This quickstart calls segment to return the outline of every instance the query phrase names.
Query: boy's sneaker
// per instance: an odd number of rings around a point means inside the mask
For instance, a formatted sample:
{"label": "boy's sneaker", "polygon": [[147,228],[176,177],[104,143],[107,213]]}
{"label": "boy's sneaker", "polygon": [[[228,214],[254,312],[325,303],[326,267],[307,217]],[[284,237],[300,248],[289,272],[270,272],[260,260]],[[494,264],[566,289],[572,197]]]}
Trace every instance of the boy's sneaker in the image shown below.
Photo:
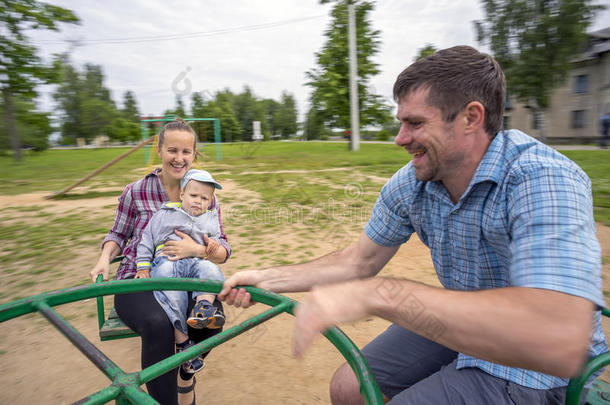
{"label": "boy's sneaker", "polygon": [[203,299],[196,302],[187,320],[187,324],[193,328],[198,329],[208,328],[209,329],[217,329],[222,327],[225,322],[225,316],[222,309],[222,306],[216,307],[207,300]]}
{"label": "boy's sneaker", "polygon": [[[181,365],[182,368],[186,373],[193,374],[200,371],[205,367],[205,363],[200,355],[199,356],[187,361]],[[180,344],[176,344],[176,351],[177,353],[185,350],[193,346],[194,344],[190,339]]]}

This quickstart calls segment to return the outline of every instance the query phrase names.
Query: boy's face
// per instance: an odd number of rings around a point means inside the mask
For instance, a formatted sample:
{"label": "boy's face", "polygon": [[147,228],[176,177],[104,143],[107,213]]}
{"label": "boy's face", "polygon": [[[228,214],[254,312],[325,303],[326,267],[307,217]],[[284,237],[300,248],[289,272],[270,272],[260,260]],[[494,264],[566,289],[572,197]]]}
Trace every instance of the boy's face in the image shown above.
{"label": "boy's face", "polygon": [[188,182],[183,191],[182,190],[180,196],[182,203],[182,209],[193,216],[198,216],[204,213],[208,209],[212,202],[215,188],[212,185],[193,180]]}

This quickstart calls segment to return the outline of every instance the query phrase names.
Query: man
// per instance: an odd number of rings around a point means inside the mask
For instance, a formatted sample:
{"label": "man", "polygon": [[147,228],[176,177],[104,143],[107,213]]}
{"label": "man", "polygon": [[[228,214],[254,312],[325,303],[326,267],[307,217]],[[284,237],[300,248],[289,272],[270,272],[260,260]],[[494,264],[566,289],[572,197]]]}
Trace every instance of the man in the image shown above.
{"label": "man", "polygon": [[[494,59],[470,47],[460,46],[440,51],[416,62],[399,75],[393,88],[401,127],[395,142],[414,157],[385,184],[358,243],[305,264],[238,273],[226,281],[219,298],[238,306],[250,306],[250,297],[236,285],[253,285],[279,292],[312,290],[295,314],[294,354],[301,355],[319,332],[337,323],[376,315],[395,323],[362,350],[384,395],[394,403],[423,404],[462,403],[472,404],[563,403],[568,378],[577,373],[586,357],[606,350],[598,306],[604,305],[601,290],[600,248],[595,236],[590,181],[582,170],[564,156],[519,131],[501,131],[505,96],[504,75]],[[415,231],[430,251],[442,288],[429,287],[409,280],[374,277]],[[361,403],[355,376],[346,364],[338,369],[331,382],[331,398],[334,404]]]}
{"label": "man", "polygon": [[601,117],[600,122],[601,137],[600,142],[600,147],[603,149],[607,148],[608,144],[610,140],[610,106],[605,115]]}

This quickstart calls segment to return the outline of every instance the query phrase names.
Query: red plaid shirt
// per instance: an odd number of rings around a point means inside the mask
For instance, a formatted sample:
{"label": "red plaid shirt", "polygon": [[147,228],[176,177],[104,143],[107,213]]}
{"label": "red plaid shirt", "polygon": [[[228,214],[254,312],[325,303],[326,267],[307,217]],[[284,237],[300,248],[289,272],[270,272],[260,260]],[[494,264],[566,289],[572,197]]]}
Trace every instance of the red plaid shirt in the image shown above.
{"label": "red plaid shirt", "polygon": [[[145,177],[127,186],[120,197],[113,227],[103,241],[102,246],[108,241],[113,241],[119,245],[125,258],[121,262],[114,279],[123,279],[135,277],[136,271],[136,262],[137,247],[141,239],[142,233],[153,214],[165,203],[169,201],[169,197],[165,191],[158,175],[162,169],[156,169]],[[231,249],[223,229],[221,215],[220,204],[218,210],[221,234],[220,243],[227,251],[226,261],[231,254]],[[211,207],[217,204],[215,197]]]}

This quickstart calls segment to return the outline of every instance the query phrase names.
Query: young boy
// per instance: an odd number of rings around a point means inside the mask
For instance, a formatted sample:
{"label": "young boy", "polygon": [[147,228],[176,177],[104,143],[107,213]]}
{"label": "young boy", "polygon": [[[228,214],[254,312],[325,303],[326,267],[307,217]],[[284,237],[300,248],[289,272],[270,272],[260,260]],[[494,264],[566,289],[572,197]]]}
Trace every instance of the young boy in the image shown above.
{"label": "young boy", "polygon": [[[166,203],[152,216],[142,234],[142,239],[137,248],[137,278],[162,277],[186,277],[208,279],[221,281],[225,279],[218,266],[207,259],[208,255],[212,255],[216,249],[222,248],[217,241],[221,233],[217,208],[209,209],[214,199],[214,190],[222,188],[206,170],[190,170],[181,181],[181,203]],[[207,328],[216,329],[224,326],[225,316],[221,309],[212,305],[217,295],[205,292],[193,292],[192,295],[196,302],[187,320],[188,291],[154,291],[154,296],[165,311],[175,329],[176,349],[182,351],[192,346],[193,342],[188,337],[187,325],[197,329]],[[190,257],[172,261],[161,251],[166,241],[179,239],[174,230],[188,234],[195,242],[207,246],[205,259]],[[200,371],[205,365],[201,356],[182,364],[183,371],[193,373]]]}

